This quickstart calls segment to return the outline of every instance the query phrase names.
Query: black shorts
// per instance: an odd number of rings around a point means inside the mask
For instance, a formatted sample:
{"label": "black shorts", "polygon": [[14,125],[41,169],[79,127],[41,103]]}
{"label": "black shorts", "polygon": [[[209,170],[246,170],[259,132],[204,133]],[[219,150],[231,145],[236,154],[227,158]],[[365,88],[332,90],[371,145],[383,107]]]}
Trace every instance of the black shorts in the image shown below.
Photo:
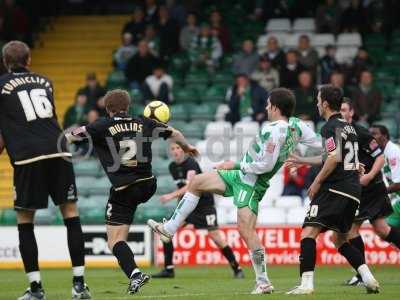
{"label": "black shorts", "polygon": [[333,230],[342,233],[346,233],[351,229],[354,218],[359,205],[356,201],[343,195],[327,191],[320,191],[311,202],[302,227],[311,226],[322,226],[322,232],[329,230]]}
{"label": "black shorts", "polygon": [[153,178],[143,181],[135,183],[130,185],[124,189],[117,191],[113,188],[110,189],[110,193],[108,202],[106,208],[105,216],[106,224],[111,225],[131,225],[133,221],[134,215],[138,205],[146,202],[153,196],[157,187],[156,180],[153,176]]}
{"label": "black shorts", "polygon": [[14,165],[14,185],[15,193],[14,208],[17,210],[33,210],[47,208],[49,195],[56,206],[64,203],[77,201],[77,193],[75,181],[75,177],[72,163],[67,161],[62,158],[52,158],[38,161],[23,165]]}
{"label": "black shorts", "polygon": [[374,186],[368,189],[363,189],[361,197],[360,206],[356,214],[354,222],[362,222],[366,220],[372,222],[379,218],[383,218],[389,216],[393,211],[390,199],[389,199],[386,187],[383,182],[374,185]]}
{"label": "black shorts", "polygon": [[206,229],[210,231],[218,228],[217,215],[215,207],[216,206],[211,205],[209,206],[202,206],[198,207],[189,215],[185,221],[188,224],[192,224],[197,229]]}

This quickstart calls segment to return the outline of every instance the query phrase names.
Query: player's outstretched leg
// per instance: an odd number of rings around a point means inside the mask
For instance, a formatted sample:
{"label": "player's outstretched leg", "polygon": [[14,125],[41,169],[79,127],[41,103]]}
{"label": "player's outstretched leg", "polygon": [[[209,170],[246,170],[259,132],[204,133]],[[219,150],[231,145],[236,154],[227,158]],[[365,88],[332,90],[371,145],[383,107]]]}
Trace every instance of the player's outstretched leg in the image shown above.
{"label": "player's outstretched leg", "polygon": [[225,190],[225,185],[224,183],[216,171],[214,171],[195,175],[189,184],[188,190],[183,197],[176,208],[171,218],[163,224],[157,222],[151,219],[149,219],[147,223],[153,230],[155,232],[159,234],[161,239],[165,244],[171,241],[173,236],[189,215],[197,206],[202,192],[210,192],[218,194],[223,194]]}
{"label": "player's outstretched leg", "polygon": [[372,225],[377,235],[383,240],[394,245],[395,246],[399,249],[400,249],[400,229],[388,225],[388,224],[384,218],[378,218],[372,222]]}
{"label": "player's outstretched leg", "polygon": [[245,278],[244,277],[244,273],[236,259],[233,252],[231,248],[226,242],[223,238],[219,229],[214,229],[216,230],[209,230],[208,235],[209,233],[209,236],[219,248],[221,252],[228,261],[232,269],[234,274],[234,278],[241,279]]}
{"label": "player's outstretched leg", "polygon": [[22,211],[17,211],[17,215],[19,238],[19,248],[24,266],[25,272],[29,280],[30,286],[21,297],[18,298],[18,300],[45,300],[45,295],[44,291],[42,287],[41,278],[39,269],[38,258],[38,249],[34,232],[34,227],[33,223],[34,215],[35,211],[24,211],[20,210]]}
{"label": "player's outstretched leg", "polygon": [[130,281],[127,292],[130,294],[134,294],[138,292],[140,288],[150,280],[150,276],[141,272],[138,267],[135,261],[134,255],[132,251],[126,242],[129,230],[129,225],[107,225],[107,230],[108,246],[109,248],[117,259],[120,266]]}
{"label": "player's outstretched leg", "polygon": [[360,275],[368,293],[379,293],[380,288],[379,284],[372,274],[365,262],[364,256],[355,248],[350,245],[347,241],[347,234],[335,233],[335,245],[339,253],[346,258],[349,263]]}
{"label": "player's outstretched leg", "polygon": [[241,236],[245,242],[249,251],[250,256],[253,267],[256,277],[256,283],[255,287],[251,293],[254,294],[269,294],[273,292],[274,288],[271,283],[268,277],[267,272],[265,258],[265,250],[262,246],[258,236],[256,232],[256,228],[257,216],[250,208],[246,206],[238,209],[238,228]]}
{"label": "player's outstretched leg", "polygon": [[174,278],[175,276],[173,261],[174,246],[172,241],[171,241],[167,243],[163,243],[164,261],[164,269],[162,270],[158,273],[152,275],[152,278]]}
{"label": "player's outstretched leg", "polygon": [[61,204],[60,207],[61,214],[63,215],[64,221],[67,231],[67,238],[68,246],[72,264],[73,279],[72,280],[72,299],[91,299],[91,295],[88,287],[84,280],[85,263],[84,248],[84,242],[82,228],[79,217],[77,208],[76,203],[70,202],[69,203]]}
{"label": "player's outstretched leg", "polygon": [[314,273],[316,261],[316,244],[315,240],[321,231],[321,227],[315,227],[307,226],[302,229],[300,248],[300,273],[301,281],[300,285],[287,292],[287,294],[297,295],[306,294],[312,294],[314,291]]}
{"label": "player's outstretched leg", "polygon": [[[359,233],[359,230],[362,224],[358,222],[357,223],[353,223],[352,227],[349,233],[348,232],[349,242],[351,246],[352,246],[359,251],[362,256],[362,257],[365,262],[365,247],[362,238]],[[348,280],[345,281],[345,285],[354,286],[362,286],[363,284],[362,280],[361,275],[358,273]]]}

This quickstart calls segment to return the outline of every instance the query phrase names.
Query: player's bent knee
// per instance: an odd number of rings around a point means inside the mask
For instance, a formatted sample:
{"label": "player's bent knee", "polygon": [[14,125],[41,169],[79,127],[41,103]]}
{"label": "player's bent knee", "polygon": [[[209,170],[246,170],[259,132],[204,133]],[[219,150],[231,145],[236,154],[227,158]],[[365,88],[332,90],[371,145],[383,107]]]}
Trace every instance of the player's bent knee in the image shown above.
{"label": "player's bent knee", "polygon": [[61,213],[64,219],[69,218],[75,217],[79,215],[78,209],[77,206],[75,202],[69,202],[67,203],[61,204],[59,207]]}
{"label": "player's bent knee", "polygon": [[17,223],[19,224],[26,223],[33,223],[35,212],[36,211],[21,210],[17,210],[16,215],[17,219]]}

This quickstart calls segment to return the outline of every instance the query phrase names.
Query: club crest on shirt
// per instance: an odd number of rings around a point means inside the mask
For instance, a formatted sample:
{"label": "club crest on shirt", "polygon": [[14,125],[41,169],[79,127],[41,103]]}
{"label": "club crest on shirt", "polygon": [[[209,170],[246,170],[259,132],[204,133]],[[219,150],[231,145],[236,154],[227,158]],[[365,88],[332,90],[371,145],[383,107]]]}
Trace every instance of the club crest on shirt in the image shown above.
{"label": "club crest on shirt", "polygon": [[325,147],[327,151],[327,152],[331,152],[335,150],[336,148],[336,146],[335,141],[333,137],[328,138],[325,142]]}
{"label": "club crest on shirt", "polygon": [[397,158],[392,158],[390,159],[389,160],[389,164],[391,167],[395,167],[397,163]]}

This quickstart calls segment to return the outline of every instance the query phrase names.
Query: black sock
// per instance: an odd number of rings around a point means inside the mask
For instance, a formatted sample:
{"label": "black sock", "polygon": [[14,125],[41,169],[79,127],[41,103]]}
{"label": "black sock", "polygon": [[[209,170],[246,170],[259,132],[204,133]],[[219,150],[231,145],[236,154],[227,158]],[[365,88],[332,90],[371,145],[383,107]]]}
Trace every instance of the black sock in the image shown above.
{"label": "black sock", "polygon": [[314,239],[310,238],[305,238],[301,240],[301,244],[300,263],[300,278],[304,272],[314,271],[316,262],[316,242]]}
{"label": "black sock", "polygon": [[34,225],[31,223],[24,223],[18,224],[19,238],[19,248],[22,259],[26,273],[34,272],[35,271],[39,271],[38,258],[38,250],[36,241],[34,233]]}
{"label": "black sock", "polygon": [[352,267],[357,271],[360,266],[364,264],[365,264],[365,259],[361,253],[360,254],[359,250],[354,247],[353,247],[347,242],[345,242],[340,248],[339,246],[338,252],[344,256]]}
{"label": "black sock", "polygon": [[171,242],[165,243],[163,243],[164,260],[165,268],[166,269],[171,270],[169,269],[173,269],[173,258],[174,248],[172,240]]}
{"label": "black sock", "polygon": [[365,248],[364,243],[361,236],[356,236],[358,237],[349,240],[350,245],[357,249],[361,254],[363,257],[364,262],[365,260]]}
{"label": "black sock", "polygon": [[[79,216],[70,218],[64,219],[64,223],[67,229],[67,238],[69,251],[71,259],[72,265],[74,267],[84,266],[85,264],[84,247],[84,243],[82,229]],[[73,282],[79,282],[84,283],[84,276],[73,276]]]}
{"label": "black sock", "polygon": [[399,250],[400,248],[400,233],[399,229],[392,227],[388,235],[384,240],[395,245]]}
{"label": "black sock", "polygon": [[130,278],[132,274],[133,270],[137,268],[135,261],[133,252],[125,241],[118,241],[114,246],[112,250],[112,251],[114,255],[117,259],[120,266],[128,278]]}
{"label": "black sock", "polygon": [[225,258],[227,259],[230,265],[234,272],[238,272],[241,269],[238,263],[230,246],[226,246],[226,247],[220,249]]}

